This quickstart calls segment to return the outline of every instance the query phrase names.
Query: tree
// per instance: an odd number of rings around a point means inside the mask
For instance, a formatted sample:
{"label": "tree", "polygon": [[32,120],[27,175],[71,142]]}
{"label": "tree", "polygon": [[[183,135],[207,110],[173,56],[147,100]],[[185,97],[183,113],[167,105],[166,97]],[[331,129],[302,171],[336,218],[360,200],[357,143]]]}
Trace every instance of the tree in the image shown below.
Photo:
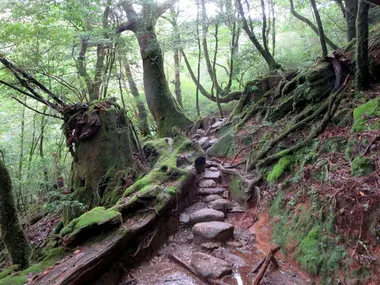
{"label": "tree", "polygon": [[368,47],[368,37],[369,33],[368,20],[368,13],[370,4],[367,1],[361,0],[359,2],[357,17],[356,20],[356,34],[357,38],[356,49],[356,72],[355,76],[356,84],[356,90],[360,91],[365,89],[368,87],[369,77],[369,70]]}
{"label": "tree", "polygon": [[347,41],[351,41],[352,39],[356,38],[356,18],[358,10],[358,1],[356,0],[344,0],[345,4],[345,11],[347,30]]}
{"label": "tree", "polygon": [[186,116],[171,94],[165,75],[164,68],[162,51],[155,31],[155,26],[159,17],[168,9],[173,5],[174,1],[167,1],[159,4],[155,1],[141,1],[141,12],[137,13],[132,5],[131,1],[125,1],[121,3],[128,18],[127,22],[118,27],[117,34],[128,30],[132,31],[135,35],[139,44],[141,57],[143,62],[143,75],[145,94],[150,111],[157,125],[157,131],[159,136],[172,136],[174,126],[182,130],[190,126],[192,123]]}
{"label": "tree", "polygon": [[[266,43],[267,42],[265,33],[262,34],[264,44],[262,45],[257,38],[254,32],[251,19],[250,16],[246,17],[243,6],[241,0],[237,0],[236,2],[237,8],[242,19],[242,22],[243,28],[245,32],[249,38],[252,43],[259,52],[266,62],[269,68],[269,70],[275,70],[280,68],[281,66],[278,64],[269,50]],[[249,7],[247,7],[248,9],[249,11]],[[248,6],[248,1],[247,4]]]}
{"label": "tree", "polygon": [[322,51],[322,55],[323,57],[327,57],[328,52],[327,48],[323,26],[319,13],[315,0],[310,0],[311,5],[316,19],[318,30]]}
{"label": "tree", "polygon": [[17,215],[16,208],[13,200],[12,191],[12,184],[10,176],[3,160],[0,157],[0,230],[1,238],[5,245],[11,257],[13,264],[19,264],[22,269],[29,267],[29,259],[31,252],[31,248],[20,225]]}
{"label": "tree", "polygon": [[[290,9],[291,13],[294,17],[308,25],[317,35],[319,35],[319,31],[317,26],[314,25],[310,20],[303,16],[298,13],[295,9],[294,0],[289,0],[290,2]],[[339,47],[335,44],[324,34],[325,39],[326,43],[333,49],[335,50]]]}

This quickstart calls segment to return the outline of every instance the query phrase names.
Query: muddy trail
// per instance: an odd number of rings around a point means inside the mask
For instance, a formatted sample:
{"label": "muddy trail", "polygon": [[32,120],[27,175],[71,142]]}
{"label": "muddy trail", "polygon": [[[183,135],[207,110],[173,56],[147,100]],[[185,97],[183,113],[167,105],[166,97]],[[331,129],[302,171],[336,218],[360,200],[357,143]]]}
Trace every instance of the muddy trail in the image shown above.
{"label": "muddy trail", "polygon": [[[119,285],[136,284],[233,284],[241,285],[253,283],[268,253],[274,246],[271,242],[269,219],[265,212],[260,213],[255,206],[249,206],[243,202],[235,202],[229,190],[227,178],[220,169],[229,166],[218,159],[212,158],[206,158],[204,172],[197,174],[196,188],[189,191],[196,191],[196,198],[191,205],[183,210],[178,219],[179,227],[151,257],[143,261],[124,274]],[[312,279],[297,268],[296,264],[292,264],[278,251],[270,263],[260,284],[310,284]],[[206,132],[200,128],[192,138],[206,151],[216,140],[216,131],[223,125],[223,120],[216,120]],[[107,284],[107,273],[95,284]],[[109,271],[108,275],[112,275]]]}

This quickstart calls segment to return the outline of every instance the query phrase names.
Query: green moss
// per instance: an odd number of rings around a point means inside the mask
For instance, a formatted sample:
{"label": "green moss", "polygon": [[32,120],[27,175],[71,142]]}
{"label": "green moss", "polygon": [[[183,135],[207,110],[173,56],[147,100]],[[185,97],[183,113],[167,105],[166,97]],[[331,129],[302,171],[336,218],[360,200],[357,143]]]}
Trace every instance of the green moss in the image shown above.
{"label": "green moss", "polygon": [[233,135],[232,133],[228,133],[223,136],[212,146],[207,150],[207,155],[211,156],[212,157],[220,157],[227,156],[229,153],[234,143]]}
{"label": "green moss", "polygon": [[237,201],[241,201],[241,202],[245,201],[247,197],[246,198],[245,188],[242,180],[238,177],[234,177],[229,183],[229,190],[233,199],[233,200]]}
{"label": "green moss", "polygon": [[368,175],[374,171],[376,170],[376,166],[375,161],[371,158],[364,157],[360,157],[358,156],[352,161],[351,166],[351,175],[356,177],[360,176],[364,176]]}
{"label": "green moss", "polygon": [[286,157],[282,157],[274,167],[267,177],[267,181],[271,183],[275,182],[277,179],[281,177],[284,172],[288,169],[292,162],[290,156],[284,156]]}
{"label": "green moss", "polygon": [[298,259],[300,263],[302,269],[307,271],[313,274],[317,274],[319,271],[320,262],[319,257],[320,253],[319,246],[319,241],[321,234],[321,230],[319,226],[313,228],[301,242],[298,254],[299,258]]}
{"label": "green moss", "polygon": [[9,276],[3,279],[0,279],[0,285],[23,285],[28,283],[26,276]]}
{"label": "green moss", "polygon": [[354,118],[354,124],[352,128],[353,133],[354,132],[359,132],[371,130],[376,130],[380,126],[379,125],[378,121],[373,123],[368,123],[368,119],[371,118],[375,118],[379,119],[380,117],[380,98],[376,98],[376,99],[371,100],[366,103],[361,105],[355,109],[354,110],[353,114]]}
{"label": "green moss", "polygon": [[4,269],[0,272],[0,279],[4,278],[14,272],[18,270],[19,269],[19,265],[14,265],[10,266]]}
{"label": "green moss", "polygon": [[166,188],[166,190],[169,194],[174,195],[176,194],[176,187],[172,187],[174,186]]}
{"label": "green moss", "polygon": [[83,228],[94,225],[98,224],[99,225],[113,219],[120,218],[121,222],[121,214],[113,209],[109,209],[107,210],[103,207],[96,207],[77,218],[73,220],[65,227],[61,231],[59,235],[64,236],[69,234],[74,235],[78,232]]}

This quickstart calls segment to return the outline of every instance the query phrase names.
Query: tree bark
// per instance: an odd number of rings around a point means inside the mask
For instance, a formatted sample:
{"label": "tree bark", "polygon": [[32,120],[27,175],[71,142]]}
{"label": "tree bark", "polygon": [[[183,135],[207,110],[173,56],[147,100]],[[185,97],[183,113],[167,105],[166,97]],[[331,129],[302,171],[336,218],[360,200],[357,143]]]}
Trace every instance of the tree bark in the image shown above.
{"label": "tree bark", "polygon": [[347,27],[347,41],[349,42],[355,38],[356,38],[356,18],[358,10],[358,1],[356,0],[345,0],[346,21]]}
{"label": "tree bark", "polygon": [[311,5],[316,19],[318,30],[322,51],[322,55],[323,57],[327,57],[328,53],[325,37],[323,26],[320,16],[315,0],[310,0]]}
{"label": "tree bark", "polygon": [[356,73],[355,77],[356,83],[356,90],[359,91],[366,89],[368,87],[369,77],[369,69],[368,46],[368,37],[369,33],[368,22],[368,13],[370,4],[364,0],[360,0],[358,8],[356,23],[356,33],[357,37],[356,52]]}
{"label": "tree bark", "polygon": [[12,187],[11,178],[1,158],[0,161],[0,221],[1,237],[11,257],[13,264],[19,264],[22,269],[29,267],[29,260],[31,249],[18,220],[17,214],[12,195]]}

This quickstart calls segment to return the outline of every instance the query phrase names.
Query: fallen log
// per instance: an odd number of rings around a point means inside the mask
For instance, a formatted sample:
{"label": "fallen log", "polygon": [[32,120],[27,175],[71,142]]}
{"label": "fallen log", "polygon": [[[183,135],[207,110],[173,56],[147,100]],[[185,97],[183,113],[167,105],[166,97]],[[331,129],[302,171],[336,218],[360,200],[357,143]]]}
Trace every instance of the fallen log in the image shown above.
{"label": "fallen log", "polygon": [[261,281],[264,276],[266,271],[269,266],[270,263],[274,257],[275,253],[281,248],[279,247],[274,247],[276,248],[271,248],[268,253],[267,256],[264,261],[258,274],[253,281],[252,285],[259,285]]}

